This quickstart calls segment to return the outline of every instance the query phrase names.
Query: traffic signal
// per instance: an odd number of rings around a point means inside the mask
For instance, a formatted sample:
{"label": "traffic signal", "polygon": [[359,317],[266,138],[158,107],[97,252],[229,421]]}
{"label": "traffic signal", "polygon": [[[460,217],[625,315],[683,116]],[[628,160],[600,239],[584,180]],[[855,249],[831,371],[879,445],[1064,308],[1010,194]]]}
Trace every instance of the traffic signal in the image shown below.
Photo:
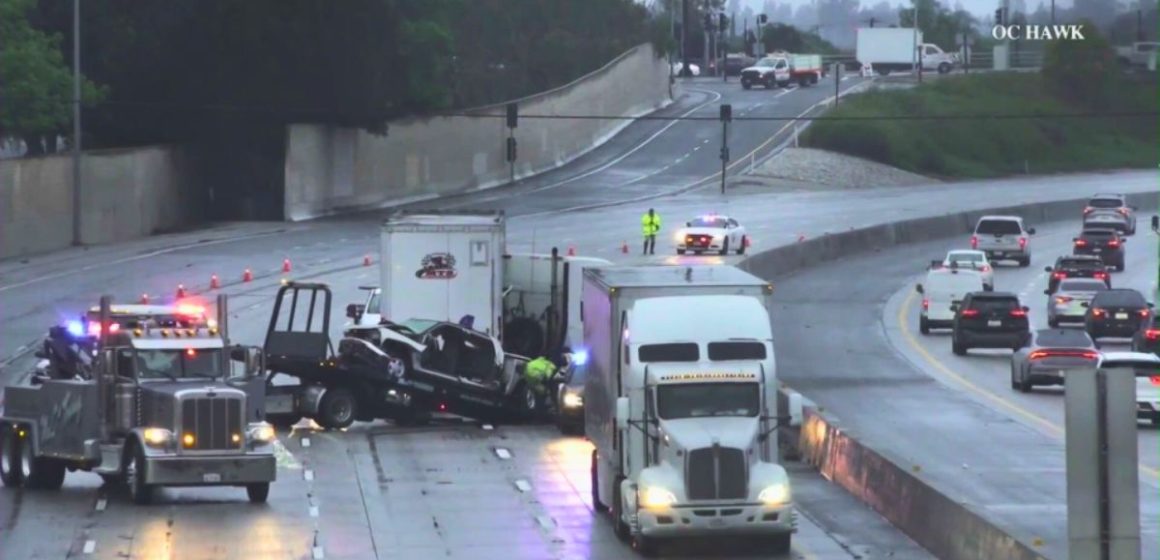
{"label": "traffic signal", "polygon": [[758,16],[758,20],[760,24],[764,24],[767,23],[768,19],[766,14],[761,14]]}
{"label": "traffic signal", "polygon": [[506,160],[509,162],[515,162],[517,158],[517,140],[513,137],[508,137],[506,144]]}
{"label": "traffic signal", "polygon": [[723,13],[719,13],[719,31],[723,33],[727,31],[729,22],[728,17]]}
{"label": "traffic signal", "polygon": [[507,127],[513,129],[517,127],[518,121],[518,105],[515,103],[508,103],[506,107],[507,114],[506,112]]}
{"label": "traffic signal", "polygon": [[995,10],[994,16],[994,20],[996,25],[1003,25],[1004,23],[1003,13],[1004,11],[1001,7]]}
{"label": "traffic signal", "polygon": [[730,122],[732,119],[732,108],[731,104],[722,104],[720,107],[720,120],[724,122]]}

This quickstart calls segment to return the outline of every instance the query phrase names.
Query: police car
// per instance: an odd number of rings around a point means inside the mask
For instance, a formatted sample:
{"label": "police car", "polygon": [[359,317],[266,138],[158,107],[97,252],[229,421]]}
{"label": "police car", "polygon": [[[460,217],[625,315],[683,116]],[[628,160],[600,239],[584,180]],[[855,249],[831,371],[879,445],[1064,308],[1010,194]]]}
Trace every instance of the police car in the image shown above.
{"label": "police car", "polygon": [[710,214],[693,219],[686,223],[684,227],[675,232],[674,237],[677,253],[682,255],[692,251],[695,255],[711,251],[726,256],[731,250],[739,255],[744,254],[746,248],[749,243],[745,228],[734,219],[723,215]]}

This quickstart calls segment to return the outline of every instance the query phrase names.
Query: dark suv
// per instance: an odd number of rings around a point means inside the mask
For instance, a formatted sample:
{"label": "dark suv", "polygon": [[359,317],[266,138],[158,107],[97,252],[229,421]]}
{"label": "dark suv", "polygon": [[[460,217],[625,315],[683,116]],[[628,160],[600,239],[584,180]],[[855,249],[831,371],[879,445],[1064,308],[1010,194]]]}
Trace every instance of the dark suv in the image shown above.
{"label": "dark suv", "polygon": [[1075,255],[1071,256],[1062,256],[1057,259],[1054,266],[1045,267],[1045,271],[1050,273],[1048,286],[1047,290],[1049,294],[1055,293],[1061,280],[1068,278],[1091,278],[1104,281],[1110,289],[1111,287],[1110,275],[1104,262],[1100,257],[1089,255]]}
{"label": "dark suv", "polygon": [[1126,240],[1114,229],[1102,228],[1090,228],[1082,231],[1079,237],[1073,238],[1073,255],[1089,255],[1098,257],[1109,267],[1114,267],[1116,271],[1123,271],[1125,267],[1125,251],[1124,244]]}
{"label": "dark suv", "polygon": [[1089,305],[1085,318],[1085,330],[1094,341],[1105,337],[1131,338],[1147,325],[1151,317],[1153,304],[1148,302],[1140,292],[1132,289],[1111,289],[1096,294]]}
{"label": "dark suv", "polygon": [[1017,351],[1028,344],[1031,334],[1028,314],[1029,308],[1022,305],[1017,295],[1006,292],[973,292],[966,295],[953,320],[952,345],[953,352],[957,355],[965,355],[970,348],[1008,348]]}
{"label": "dark suv", "polygon": [[1133,352],[1150,353],[1160,356],[1160,323],[1156,322],[1155,313],[1150,313],[1148,319],[1144,321],[1134,337],[1131,348]]}

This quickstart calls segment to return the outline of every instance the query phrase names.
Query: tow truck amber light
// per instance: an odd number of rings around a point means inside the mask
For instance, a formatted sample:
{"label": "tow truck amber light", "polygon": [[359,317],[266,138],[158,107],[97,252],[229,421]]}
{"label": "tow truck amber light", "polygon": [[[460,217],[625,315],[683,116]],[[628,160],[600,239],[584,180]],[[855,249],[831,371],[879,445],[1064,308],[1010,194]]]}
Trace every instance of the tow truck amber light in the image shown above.
{"label": "tow truck amber light", "polygon": [[142,438],[147,445],[154,446],[161,446],[170,442],[172,437],[172,432],[166,429],[160,428],[146,428],[142,433]]}
{"label": "tow truck amber light", "polygon": [[195,445],[196,441],[194,435],[190,433],[183,434],[182,443],[185,448],[191,448]]}

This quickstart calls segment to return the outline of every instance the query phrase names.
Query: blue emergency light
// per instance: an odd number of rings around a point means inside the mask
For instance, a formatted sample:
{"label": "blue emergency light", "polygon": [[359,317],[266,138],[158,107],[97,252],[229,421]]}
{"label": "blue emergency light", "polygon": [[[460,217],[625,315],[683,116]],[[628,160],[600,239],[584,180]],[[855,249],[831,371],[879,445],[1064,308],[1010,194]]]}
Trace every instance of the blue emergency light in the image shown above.
{"label": "blue emergency light", "polygon": [[588,352],[582,350],[572,354],[572,362],[576,365],[585,365],[587,361],[588,357]]}
{"label": "blue emergency light", "polygon": [[85,335],[85,329],[83,323],[79,321],[71,321],[67,323],[67,331],[72,335],[76,337],[80,337]]}

